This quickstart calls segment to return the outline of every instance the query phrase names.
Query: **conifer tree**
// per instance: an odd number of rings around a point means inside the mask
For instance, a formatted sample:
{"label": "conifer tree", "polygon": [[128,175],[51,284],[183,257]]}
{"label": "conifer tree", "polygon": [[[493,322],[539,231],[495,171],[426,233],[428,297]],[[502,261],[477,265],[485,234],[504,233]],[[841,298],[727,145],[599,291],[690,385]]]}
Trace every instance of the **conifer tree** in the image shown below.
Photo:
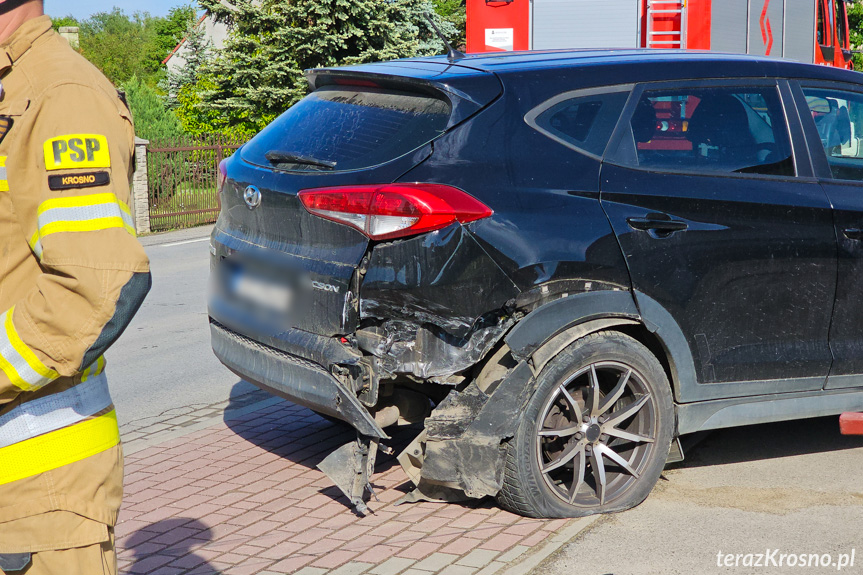
{"label": "conifer tree", "polygon": [[179,55],[183,60],[183,64],[176,69],[168,71],[165,82],[161,87],[167,94],[168,107],[173,108],[177,106],[177,96],[185,86],[196,84],[204,70],[205,66],[212,60],[212,44],[206,36],[204,28],[196,19],[189,22],[184,39],[181,53]]}
{"label": "conifer tree", "polygon": [[156,91],[138,78],[134,76],[122,85],[132,114],[136,135],[147,140],[159,142],[178,138],[182,133],[180,122],[173,112],[165,109],[162,98]]}
{"label": "conifer tree", "polygon": [[437,17],[429,0],[202,0],[201,4],[219,19],[228,23],[231,29],[225,47],[207,68],[201,85],[208,85],[211,89],[201,88],[198,108],[203,112],[218,111],[222,126],[216,127],[221,131],[237,128],[258,130],[308,93],[302,70],[310,68],[346,65],[441,53],[445,49],[423,16],[430,13],[447,38],[457,39],[458,32],[452,24]]}

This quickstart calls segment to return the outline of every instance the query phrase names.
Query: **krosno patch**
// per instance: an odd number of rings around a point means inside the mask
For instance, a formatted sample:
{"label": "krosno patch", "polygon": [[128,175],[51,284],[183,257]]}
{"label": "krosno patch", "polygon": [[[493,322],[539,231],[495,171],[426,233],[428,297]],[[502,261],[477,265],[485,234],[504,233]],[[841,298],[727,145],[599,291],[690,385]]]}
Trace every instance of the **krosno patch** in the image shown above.
{"label": "krosno patch", "polygon": [[110,183],[110,177],[108,171],[100,171],[96,172],[80,173],[65,175],[51,175],[48,177],[49,187],[52,190],[57,190],[79,188],[92,187],[106,185]]}
{"label": "krosno patch", "polygon": [[49,139],[43,145],[46,169],[53,170],[83,168],[106,168],[111,166],[107,138],[101,135],[85,134],[71,134]]}

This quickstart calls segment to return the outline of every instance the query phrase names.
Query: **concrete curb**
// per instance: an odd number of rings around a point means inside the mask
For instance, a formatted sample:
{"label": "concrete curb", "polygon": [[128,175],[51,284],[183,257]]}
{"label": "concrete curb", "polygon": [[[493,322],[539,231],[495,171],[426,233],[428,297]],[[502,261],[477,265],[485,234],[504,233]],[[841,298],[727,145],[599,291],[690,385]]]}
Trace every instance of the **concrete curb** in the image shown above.
{"label": "concrete curb", "polygon": [[164,232],[159,232],[143,235],[138,238],[141,244],[146,247],[161,245],[169,243],[206,238],[208,238],[215,224],[205,224],[200,226]]}
{"label": "concrete curb", "polygon": [[581,518],[575,520],[555,534],[548,542],[537,548],[521,561],[507,568],[503,571],[498,570],[489,575],[523,575],[530,572],[539,565],[547,558],[590,526],[601,517],[599,514],[587,517]]}

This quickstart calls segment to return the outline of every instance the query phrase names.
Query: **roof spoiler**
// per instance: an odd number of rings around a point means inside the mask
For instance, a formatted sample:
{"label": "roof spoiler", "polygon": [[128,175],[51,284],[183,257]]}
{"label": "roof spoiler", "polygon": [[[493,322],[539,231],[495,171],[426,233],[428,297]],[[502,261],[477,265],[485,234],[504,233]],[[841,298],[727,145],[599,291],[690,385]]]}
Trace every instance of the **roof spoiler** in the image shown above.
{"label": "roof spoiler", "polygon": [[360,89],[380,89],[419,93],[439,98],[446,98],[452,106],[452,112],[447,129],[460,123],[487,106],[502,94],[502,86],[495,74],[450,64],[442,58],[438,60],[411,61],[407,60],[338,68],[317,68],[306,71],[306,77],[312,90],[316,90],[326,86],[354,86]]}

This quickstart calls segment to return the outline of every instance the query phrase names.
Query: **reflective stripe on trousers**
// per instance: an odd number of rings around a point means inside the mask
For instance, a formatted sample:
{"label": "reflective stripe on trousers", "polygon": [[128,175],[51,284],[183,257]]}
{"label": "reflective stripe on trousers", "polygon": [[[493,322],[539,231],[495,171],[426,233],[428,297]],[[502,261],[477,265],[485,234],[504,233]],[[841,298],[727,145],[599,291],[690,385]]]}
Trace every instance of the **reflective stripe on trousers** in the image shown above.
{"label": "reflective stripe on trousers", "polygon": [[119,433],[114,409],[97,417],[92,417],[111,407],[112,403],[104,373],[90,374],[87,380],[65,391],[22,404],[0,417],[0,485],[58,468],[106,450],[119,443]]}

